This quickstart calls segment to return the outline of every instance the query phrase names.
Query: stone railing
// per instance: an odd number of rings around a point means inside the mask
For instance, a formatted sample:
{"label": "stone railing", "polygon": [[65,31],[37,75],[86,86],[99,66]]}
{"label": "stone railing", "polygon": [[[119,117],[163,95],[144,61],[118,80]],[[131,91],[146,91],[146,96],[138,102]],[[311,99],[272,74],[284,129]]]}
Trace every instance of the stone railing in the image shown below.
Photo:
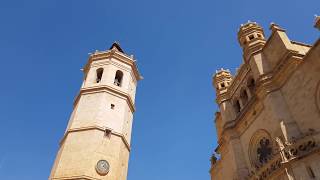
{"label": "stone railing", "polygon": [[319,146],[317,142],[314,134],[311,133],[306,135],[305,136],[293,141],[292,143],[288,144],[287,144],[281,149],[281,153],[285,162],[291,161],[292,160],[296,158],[305,156],[307,154],[311,153],[311,152],[319,149]]}
{"label": "stone railing", "polygon": [[247,179],[252,180],[262,180],[266,179],[272,175],[275,172],[281,169],[282,164],[282,160],[280,154],[276,154],[265,163],[261,165],[257,165],[256,168],[256,170],[251,172]]}

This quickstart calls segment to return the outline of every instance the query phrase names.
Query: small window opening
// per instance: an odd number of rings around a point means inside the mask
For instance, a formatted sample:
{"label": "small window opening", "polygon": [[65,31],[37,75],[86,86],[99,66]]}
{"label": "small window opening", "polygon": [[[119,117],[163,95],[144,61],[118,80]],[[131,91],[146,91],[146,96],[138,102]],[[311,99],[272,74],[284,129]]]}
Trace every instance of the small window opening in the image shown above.
{"label": "small window opening", "polygon": [[310,177],[312,178],[316,178],[316,177],[314,173],[314,172],[310,166],[307,166],[307,170]]}
{"label": "small window opening", "polygon": [[111,104],[111,109],[114,109],[115,107],[115,105],[113,104]]}
{"label": "small window opening", "polygon": [[225,87],[225,83],[221,83],[221,88],[224,88]]}
{"label": "small window opening", "polygon": [[249,79],[248,84],[248,88],[250,91],[252,95],[255,88],[255,81],[252,77],[251,79]]}
{"label": "small window opening", "polygon": [[241,108],[239,100],[237,100],[234,105],[235,112],[238,113],[240,112]]}
{"label": "small window opening", "polygon": [[105,129],[105,137],[106,137],[110,138],[111,136],[111,130],[109,129]]}
{"label": "small window opening", "polygon": [[257,34],[257,37],[261,38],[263,36],[261,34]]}
{"label": "small window opening", "polygon": [[115,77],[114,83],[115,85],[120,87],[122,82],[123,76],[123,72],[119,70],[117,70]]}
{"label": "small window opening", "polygon": [[248,102],[248,95],[246,90],[244,90],[246,89],[242,90],[240,97],[241,95],[241,99],[244,105]]}
{"label": "small window opening", "polygon": [[250,35],[249,37],[249,41],[250,40],[254,39],[254,35]]}
{"label": "small window opening", "polygon": [[96,83],[100,83],[102,78],[103,72],[103,68],[100,68],[96,70]]}

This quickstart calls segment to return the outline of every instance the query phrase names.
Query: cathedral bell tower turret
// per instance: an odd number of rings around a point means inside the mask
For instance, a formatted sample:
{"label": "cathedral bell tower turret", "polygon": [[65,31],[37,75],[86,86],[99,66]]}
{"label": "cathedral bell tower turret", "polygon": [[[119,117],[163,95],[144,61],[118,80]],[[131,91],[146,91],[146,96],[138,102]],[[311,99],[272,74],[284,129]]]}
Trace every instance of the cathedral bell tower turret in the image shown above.
{"label": "cathedral bell tower turret", "polygon": [[245,24],[240,26],[238,33],[238,39],[239,43],[243,50],[243,55],[244,63],[249,64],[253,73],[253,76],[256,81],[261,75],[266,73],[270,71],[269,65],[268,63],[264,58],[262,54],[262,51],[266,43],[266,41],[263,28],[258,24],[255,22],[250,22],[249,20],[249,22]]}
{"label": "cathedral bell tower turret", "polygon": [[131,132],[135,107],[134,103],[136,88],[138,81],[142,79],[139,73],[133,56],[126,55],[118,43],[113,43],[109,50],[103,51],[97,51],[90,55],[89,59],[83,70],[84,74],[84,78],[82,86],[78,95],[75,100],[73,110],[65,133],[60,143],[60,147],[49,178],[51,180],[72,180],[77,179],[92,180],[126,180],[127,176],[128,163],[130,150]]}
{"label": "cathedral bell tower turret", "polygon": [[238,40],[240,44],[240,45],[243,49],[244,60],[247,61],[249,60],[250,56],[262,49],[266,42],[263,28],[255,22],[250,22],[249,20],[249,22],[241,26],[238,32]]}
{"label": "cathedral bell tower turret", "polygon": [[221,127],[223,127],[225,123],[234,119],[234,112],[230,111],[232,105],[230,101],[227,96],[228,88],[230,85],[233,77],[232,76],[230,71],[229,70],[221,69],[219,71],[218,69],[213,77],[213,86],[215,87],[216,91],[216,101],[220,108],[221,114]]}

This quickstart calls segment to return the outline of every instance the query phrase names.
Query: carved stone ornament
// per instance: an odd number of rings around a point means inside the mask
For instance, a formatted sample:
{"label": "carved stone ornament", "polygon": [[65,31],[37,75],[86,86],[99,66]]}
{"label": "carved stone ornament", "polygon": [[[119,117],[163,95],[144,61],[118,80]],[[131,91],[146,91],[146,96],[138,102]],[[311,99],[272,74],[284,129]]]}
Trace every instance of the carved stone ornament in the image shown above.
{"label": "carved stone ornament", "polygon": [[256,169],[259,168],[269,161],[272,158],[273,154],[273,144],[269,134],[264,130],[258,130],[253,136],[251,139],[249,151],[249,156],[252,164]]}
{"label": "carved stone ornament", "polygon": [[96,165],[96,170],[98,174],[103,175],[107,175],[109,171],[110,167],[110,163],[109,165],[108,161],[104,160],[99,160]]}

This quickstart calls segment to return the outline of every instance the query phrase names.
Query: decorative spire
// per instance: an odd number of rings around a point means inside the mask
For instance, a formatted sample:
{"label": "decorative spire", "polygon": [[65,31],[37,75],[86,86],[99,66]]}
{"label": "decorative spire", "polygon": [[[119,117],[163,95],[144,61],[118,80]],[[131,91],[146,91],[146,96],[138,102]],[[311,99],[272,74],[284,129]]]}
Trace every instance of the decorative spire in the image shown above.
{"label": "decorative spire", "polygon": [[124,53],[124,52],[120,46],[120,45],[116,40],[109,49],[110,50],[114,50],[118,51],[122,53]]}

